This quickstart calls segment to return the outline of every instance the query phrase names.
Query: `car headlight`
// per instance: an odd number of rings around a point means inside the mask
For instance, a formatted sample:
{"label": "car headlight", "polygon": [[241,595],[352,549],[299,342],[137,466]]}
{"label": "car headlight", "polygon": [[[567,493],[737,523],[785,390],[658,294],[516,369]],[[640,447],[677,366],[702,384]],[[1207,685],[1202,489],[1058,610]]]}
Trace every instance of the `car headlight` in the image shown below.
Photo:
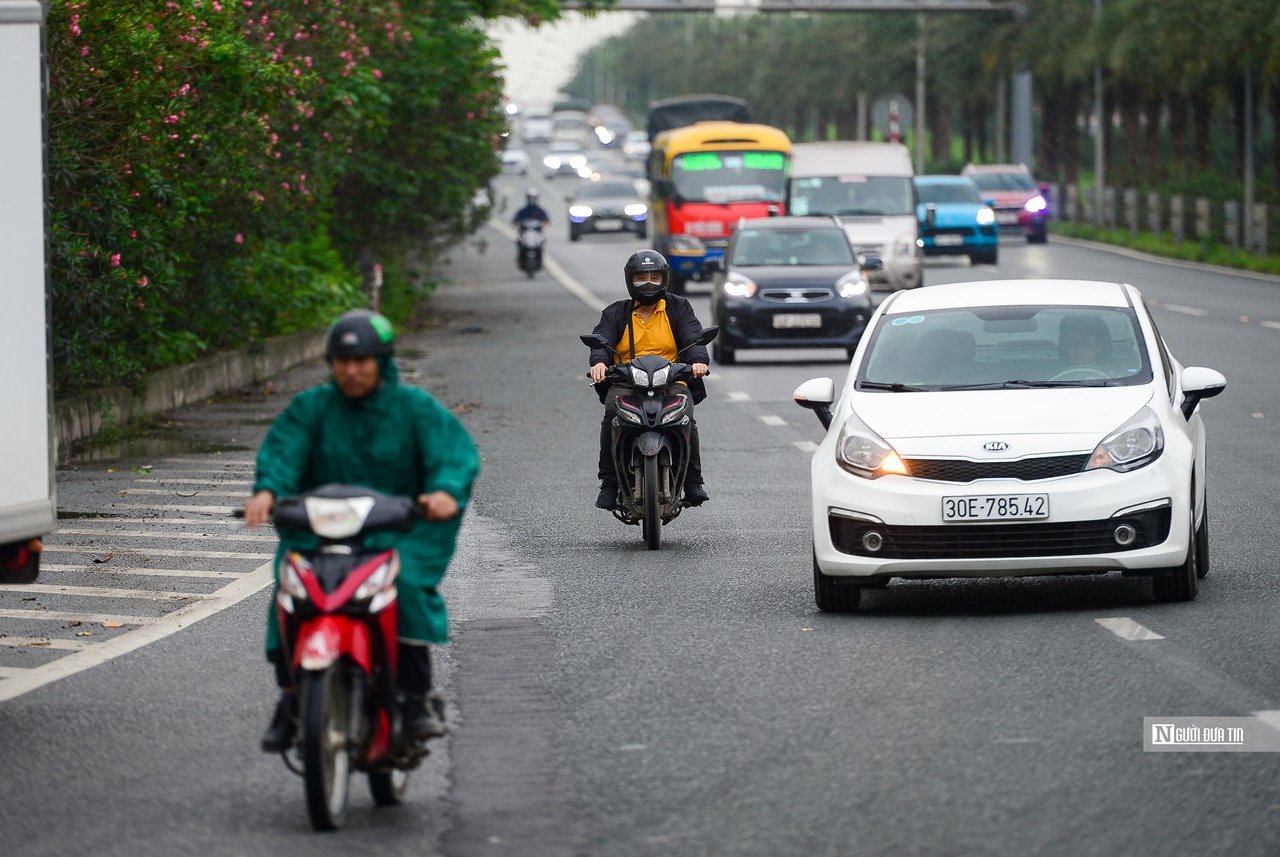
{"label": "car headlight", "polygon": [[995,212],[989,207],[985,206],[978,209],[976,218],[977,224],[983,226],[994,225],[996,221]]}
{"label": "car headlight", "polygon": [[634,203],[624,206],[624,212],[626,215],[634,218],[646,215],[648,210],[647,205],[642,203]]}
{"label": "car headlight", "polygon": [[558,169],[561,163],[559,157],[547,156],[542,160],[545,166],[550,169]]}
{"label": "car headlight", "polygon": [[847,298],[855,298],[866,294],[869,289],[868,283],[861,271],[853,271],[840,278],[835,284],[836,290],[840,297]]}
{"label": "car headlight", "polygon": [[756,294],[758,287],[756,283],[744,275],[731,271],[726,277],[723,286],[724,293],[729,297],[744,298],[750,298]]}
{"label": "car headlight", "polygon": [[1110,434],[1095,448],[1085,469],[1089,470],[1106,468],[1121,472],[1127,472],[1144,466],[1156,460],[1162,453],[1164,444],[1163,429],[1155,412],[1145,406],[1119,428]]}
{"label": "car headlight", "polygon": [[893,448],[860,420],[856,415],[851,413],[842,428],[836,444],[836,462],[846,471],[863,478],[873,479],[886,475],[909,475],[905,464]]}
{"label": "car headlight", "polygon": [[568,161],[570,166],[575,169],[579,169],[587,163],[585,155],[575,155],[570,157]]}
{"label": "car headlight", "polygon": [[916,241],[916,235],[913,233],[899,236],[895,241],[894,250],[896,256],[902,258],[914,256],[917,250]]}
{"label": "car headlight", "polygon": [[575,218],[584,219],[591,217],[593,213],[593,209],[589,206],[583,205],[574,205],[569,207],[568,212],[570,216]]}
{"label": "car headlight", "polygon": [[670,239],[670,249],[674,252],[678,253],[699,254],[704,254],[706,250],[705,246],[701,240],[694,236],[682,234],[672,235]]}
{"label": "car headlight", "polygon": [[1024,205],[1025,210],[1032,213],[1038,213],[1047,210],[1047,202],[1042,195],[1036,195],[1027,201]]}

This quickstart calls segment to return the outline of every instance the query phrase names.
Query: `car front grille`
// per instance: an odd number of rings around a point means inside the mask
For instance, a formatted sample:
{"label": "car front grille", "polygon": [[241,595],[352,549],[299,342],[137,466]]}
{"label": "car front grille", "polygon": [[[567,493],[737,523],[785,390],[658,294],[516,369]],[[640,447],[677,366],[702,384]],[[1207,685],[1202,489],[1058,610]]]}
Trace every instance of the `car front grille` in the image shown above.
{"label": "car front grille", "polygon": [[790,303],[800,303],[830,300],[834,295],[830,288],[807,288],[765,289],[760,292],[760,298],[766,301]]}
{"label": "car front grille", "polygon": [[[1050,523],[1000,523],[927,526],[890,526],[830,515],[829,528],[834,548],[844,554],[887,559],[970,559],[1085,555],[1137,550],[1160,544],[1169,537],[1171,511],[1168,507],[1132,515],[1093,521]],[[1113,538],[1114,529],[1124,522],[1133,526],[1137,534],[1133,542],[1122,547]],[[884,539],[882,549],[872,552],[863,547],[861,538],[873,529]]]}
{"label": "car front grille", "polygon": [[1053,478],[1081,472],[1091,456],[1085,455],[1075,455],[1029,458],[1015,461],[976,461],[937,459],[906,459],[905,463],[911,476],[915,478],[934,481],[965,483],[981,479],[1001,478],[1028,481]]}

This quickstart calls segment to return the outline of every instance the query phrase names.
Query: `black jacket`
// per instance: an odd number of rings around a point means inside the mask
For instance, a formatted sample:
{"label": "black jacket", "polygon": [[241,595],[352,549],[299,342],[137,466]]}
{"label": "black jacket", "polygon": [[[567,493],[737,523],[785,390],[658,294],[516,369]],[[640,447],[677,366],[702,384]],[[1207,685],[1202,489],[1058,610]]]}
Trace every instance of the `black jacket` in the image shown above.
{"label": "black jacket", "polygon": [[[690,302],[684,297],[668,293],[665,297],[667,313],[678,352],[693,344],[704,328],[696,316]],[[593,333],[602,336],[610,343],[623,342],[623,360],[629,360],[625,338],[627,325],[632,313],[634,304],[629,297],[605,307]],[[706,346],[695,345],[678,356],[679,360],[688,364],[699,363],[710,364],[710,359]],[[600,363],[611,366],[614,361],[613,354],[602,346],[591,350],[589,366]],[[692,379],[687,383],[695,404],[706,398],[705,384],[702,379]],[[602,403],[607,393],[608,381],[595,385]]]}

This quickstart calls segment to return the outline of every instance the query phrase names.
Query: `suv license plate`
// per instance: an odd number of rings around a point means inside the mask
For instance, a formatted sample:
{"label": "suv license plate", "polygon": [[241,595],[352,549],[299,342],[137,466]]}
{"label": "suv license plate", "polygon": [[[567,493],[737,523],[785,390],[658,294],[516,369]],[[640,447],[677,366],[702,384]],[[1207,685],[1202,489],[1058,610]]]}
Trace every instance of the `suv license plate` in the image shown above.
{"label": "suv license plate", "polygon": [[772,323],[773,328],[820,328],[822,324],[822,316],[817,313],[780,313],[773,316]]}
{"label": "suv license plate", "polygon": [[964,236],[957,234],[941,234],[935,236],[935,243],[939,246],[961,246],[964,242]]}
{"label": "suv license plate", "polygon": [[1004,495],[953,496],[942,498],[942,518],[947,523],[978,521],[1007,520],[1029,520],[1049,518],[1048,494],[1010,494]]}

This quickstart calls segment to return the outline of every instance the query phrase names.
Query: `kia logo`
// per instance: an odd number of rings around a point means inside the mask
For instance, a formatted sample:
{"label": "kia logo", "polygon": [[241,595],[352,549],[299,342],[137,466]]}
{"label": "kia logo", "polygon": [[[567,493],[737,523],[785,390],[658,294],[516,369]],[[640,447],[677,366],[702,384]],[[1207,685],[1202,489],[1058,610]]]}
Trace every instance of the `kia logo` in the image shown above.
{"label": "kia logo", "polygon": [[983,444],[983,449],[992,452],[998,452],[1007,450],[1009,446],[1008,442],[998,441],[993,441]]}

